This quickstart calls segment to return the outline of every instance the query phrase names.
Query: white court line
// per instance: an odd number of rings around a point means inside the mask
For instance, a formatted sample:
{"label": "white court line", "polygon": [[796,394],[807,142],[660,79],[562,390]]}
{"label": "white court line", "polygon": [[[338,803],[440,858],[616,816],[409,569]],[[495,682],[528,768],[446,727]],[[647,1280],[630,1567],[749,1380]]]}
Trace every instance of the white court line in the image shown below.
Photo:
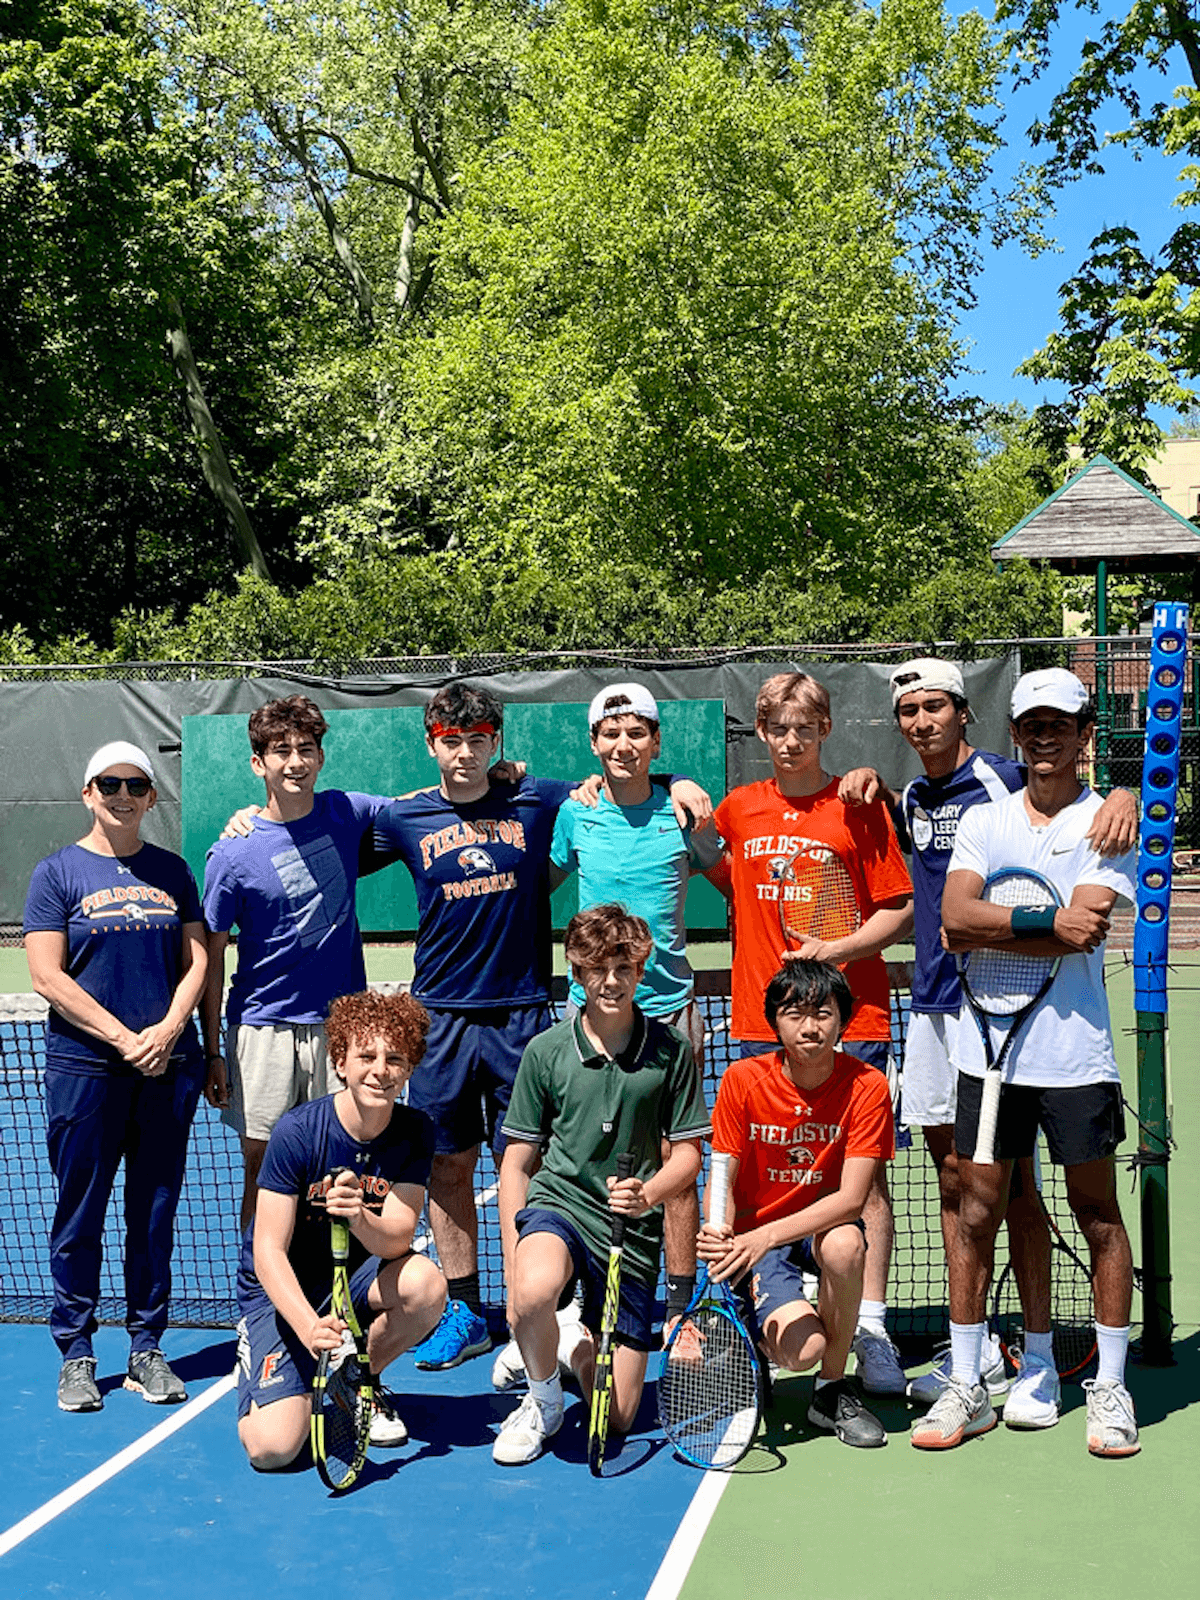
{"label": "white court line", "polygon": [[732,1475],[727,1472],[712,1470],[705,1472],[647,1593],[644,1600],[676,1600],[693,1563],[697,1550]]}
{"label": "white court line", "polygon": [[237,1373],[231,1373],[217,1381],[201,1394],[174,1411],[168,1418],[0,1535],[0,1558],[182,1428],[233,1389]]}

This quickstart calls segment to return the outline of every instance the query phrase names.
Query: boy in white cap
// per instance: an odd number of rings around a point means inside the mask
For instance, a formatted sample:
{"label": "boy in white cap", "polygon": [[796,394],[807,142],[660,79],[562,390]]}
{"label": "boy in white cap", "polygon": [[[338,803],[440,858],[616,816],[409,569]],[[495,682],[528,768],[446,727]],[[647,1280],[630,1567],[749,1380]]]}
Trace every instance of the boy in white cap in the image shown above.
{"label": "boy in white cap", "polygon": [[[946,873],[960,820],[970,808],[1001,800],[1025,787],[1025,770],[1017,761],[971,746],[966,727],[972,719],[961,670],[953,661],[919,657],[896,666],[889,681],[894,714],[900,731],[920,757],[925,771],[896,795],[872,769],[857,769],[844,777],[841,793],[847,801],[881,798],[890,806],[902,847],[910,854],[914,892],[914,967],[910,1021],[906,1039],[901,1119],[907,1126],[921,1129],[938,1173],[942,1231],[948,1257],[954,1247],[959,1201],[958,1161],[954,1146],[957,1071],[950,1062],[962,999],[956,958],[941,946],[941,906]],[[1014,1178],[1008,1213],[1010,1246],[1022,1299],[1027,1337],[1023,1370],[1005,1400],[1005,1421],[1012,1427],[1049,1426],[1058,1418],[1057,1382],[1049,1350],[1049,1240],[1030,1161],[1022,1161]],[[1101,855],[1124,853],[1137,837],[1137,805],[1129,791],[1117,790],[1097,812],[1088,836]],[[940,1362],[909,1385],[910,1399],[931,1405],[944,1390],[952,1367],[949,1346]],[[998,1341],[990,1336],[984,1347],[982,1375],[993,1399],[1007,1389],[1007,1372]]]}
{"label": "boy in white cap", "polygon": [[[677,1028],[690,1043],[698,1072],[702,1066],[704,1024],[695,1001],[692,972],[686,957],[686,894],[691,872],[709,873],[718,868],[724,851],[714,829],[702,831],[679,821],[667,790],[650,779],[650,767],[662,751],[658,702],[644,685],[630,682],[613,684],[596,693],[587,710],[591,745],[602,766],[603,784],[595,805],[568,798],[558,810],[550,853],[552,886],[579,872],[579,910],[617,903],[647,923],[653,942],[635,997],[642,1014]],[[685,1309],[695,1285],[695,1239],[700,1221],[694,1185],[666,1204],[665,1240],[668,1289],[668,1321]],[[515,1339],[499,1352],[493,1367],[493,1385],[503,1390],[522,1381],[525,1369]],[[582,984],[573,980],[569,1002],[576,1013],[583,1008]]]}
{"label": "boy in white cap", "polygon": [[[994,1162],[977,1164],[962,1153],[975,1148],[986,1056],[977,1028],[959,1027],[952,1043],[958,1075],[955,1131],[961,1194],[956,1231],[949,1257],[952,1368],[945,1390],[910,1436],[917,1448],[944,1449],[996,1426],[990,1398],[980,1379],[985,1307],[996,1233],[1004,1216],[1014,1161],[1032,1154],[1039,1126],[1045,1134],[1051,1158],[1065,1168],[1068,1201],[1090,1248],[1100,1363],[1097,1378],[1087,1384],[1087,1444],[1092,1454],[1124,1457],[1140,1449],[1132,1402],[1124,1383],[1132,1291],[1131,1251],[1116,1196],[1115,1153],[1124,1135],[1122,1101],[1103,979],[1103,946],[1112,906],[1133,899],[1133,854],[1104,861],[1088,835],[1102,801],[1075,774],[1092,731],[1095,713],[1080,679],[1061,668],[1023,675],[1012,693],[1011,733],[1026,758],[1028,787],[992,805],[972,807],[958,826],[941,907],[947,945],[952,952],[996,945],[1063,957],[1051,994],[1026,1022],[1005,1063]],[[985,882],[994,872],[1013,865],[1035,870],[1056,886],[1063,904],[1042,913],[994,905],[981,899]]]}

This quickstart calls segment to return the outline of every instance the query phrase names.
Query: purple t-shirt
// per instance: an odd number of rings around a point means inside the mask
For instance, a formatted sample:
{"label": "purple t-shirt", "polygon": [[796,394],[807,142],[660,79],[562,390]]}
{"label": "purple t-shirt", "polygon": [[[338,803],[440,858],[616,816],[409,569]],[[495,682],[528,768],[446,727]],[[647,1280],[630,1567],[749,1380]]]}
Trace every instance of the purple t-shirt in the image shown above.
{"label": "purple t-shirt", "polygon": [[329,789],[315,794],[312,812],[295,822],[275,823],[256,815],[252,835],[217,841],[208,852],[202,909],[207,926],[218,933],[238,929],[238,959],[227,1008],[228,1025],[318,1024],[324,1020],[334,998],[366,988],[365,966],[355,904],[360,845],[377,815],[390,803],[384,798]]}
{"label": "purple t-shirt", "polygon": [[454,804],[435,787],[394,802],[378,817],[373,835],[374,849],[387,859],[403,859],[414,877],[419,915],[412,994],[428,1005],[458,1010],[547,1004],[551,971],[551,926],[549,900],[550,845],[558,809],[574,787],[570,782],[526,777],[517,785],[495,785],[477,802]]}
{"label": "purple t-shirt", "polygon": [[[24,933],[52,931],[67,934],[67,974],[110,1013],[135,1032],[163,1020],[183,973],[183,926],[202,921],[197,887],[187,864],[177,855],[145,842],[134,855],[126,857],[103,856],[74,843],[39,862],[32,875],[24,911]],[[112,1047],[69,1022],[52,1008],[48,1016],[46,1047],[56,1066],[89,1075],[134,1071]],[[175,1055],[191,1058],[202,1053],[194,1019],[189,1019],[175,1046]]]}
{"label": "purple t-shirt", "polygon": [[[332,1271],[329,1217],[325,1207],[324,1180],[335,1166],[349,1167],[363,1182],[365,1204],[378,1215],[392,1184],[427,1185],[433,1150],[433,1126],[423,1113],[404,1105],[395,1105],[389,1126],[373,1140],[363,1143],[351,1137],[336,1115],[333,1094],[300,1105],[285,1113],[272,1131],[258,1181],[258,1188],[300,1199],[288,1257],[306,1297],[318,1307],[329,1297]],[[253,1220],[244,1232],[236,1286],[239,1308],[244,1315],[269,1298],[253,1270]],[[367,1258],[366,1248],[351,1234],[349,1270],[352,1274]]]}
{"label": "purple t-shirt", "polygon": [[908,783],[901,798],[900,815],[895,818],[898,836],[904,850],[911,851],[914,894],[914,941],[916,954],[912,986],[912,1010],[919,1013],[957,1013],[961,1005],[961,985],[956,957],[943,949],[940,938],[942,896],[959,820],[967,808],[1002,798],[1025,787],[1025,769],[1016,762],[978,749],[954,772],[940,779],[922,775]]}

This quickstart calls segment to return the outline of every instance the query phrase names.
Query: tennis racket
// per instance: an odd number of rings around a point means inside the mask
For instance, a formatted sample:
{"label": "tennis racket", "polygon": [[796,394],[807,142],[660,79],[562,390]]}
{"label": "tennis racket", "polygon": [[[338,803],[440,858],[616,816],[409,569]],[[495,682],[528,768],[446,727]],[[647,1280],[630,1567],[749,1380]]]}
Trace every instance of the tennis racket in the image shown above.
{"label": "tennis racket", "polygon": [[[313,1457],[322,1480],[333,1491],[345,1490],[353,1484],[365,1464],[373,1415],[374,1389],[365,1340],[352,1303],[348,1273],[349,1227],[344,1220],[330,1218],[333,1269],[331,1310],[346,1323],[354,1348],[347,1354],[345,1346],[321,1353],[313,1385],[310,1438]],[[331,1172],[334,1178],[346,1168],[338,1167]]]}
{"label": "tennis racket", "polygon": [[841,858],[831,851],[820,861],[806,856],[792,856],[779,875],[777,903],[782,933],[788,945],[797,946],[807,939],[831,941],[853,934],[861,924],[861,913],[854,881]]}
{"label": "tennis racket", "polygon": [[[692,1300],[668,1340],[657,1388],[659,1417],[663,1432],[683,1459],[702,1468],[730,1469],[743,1459],[756,1436],[762,1409],[762,1378],[757,1353],[728,1284],[711,1282],[707,1266]],[[713,1154],[707,1221],[713,1224],[725,1220],[729,1188],[729,1156]]]}
{"label": "tennis racket", "polygon": [[[588,1465],[592,1476],[600,1476],[606,1451],[611,1403],[613,1368],[613,1343],[619,1308],[621,1268],[626,1220],[623,1214],[614,1212],[612,1216],[609,1254],[604,1301],[595,1362],[588,1437]],[[624,1153],[617,1157],[617,1177],[624,1180],[632,1175],[635,1161],[633,1153]]]}
{"label": "tennis racket", "polygon": [[[1096,1356],[1093,1289],[1089,1270],[1064,1233],[1051,1208],[1047,1207],[1035,1148],[1035,1175],[1039,1198],[1050,1233],[1051,1330],[1055,1366],[1061,1378],[1083,1374]],[[991,1328],[998,1337],[1008,1363],[1018,1369],[1024,1338],[1023,1314],[1011,1259],[994,1287]]]}
{"label": "tennis racket", "polygon": [[[983,1039],[986,1061],[976,1142],[972,1160],[980,1165],[993,1163],[999,1101],[1005,1061],[1023,1025],[1048,992],[1059,969],[1061,957],[983,947],[966,954],[961,968],[964,993]],[[1062,906],[1062,900],[1052,883],[1033,871],[1014,868],[992,874],[983,885],[981,900],[1004,907],[1042,909]],[[1008,1020],[1010,1026],[996,1055],[990,1025]]]}

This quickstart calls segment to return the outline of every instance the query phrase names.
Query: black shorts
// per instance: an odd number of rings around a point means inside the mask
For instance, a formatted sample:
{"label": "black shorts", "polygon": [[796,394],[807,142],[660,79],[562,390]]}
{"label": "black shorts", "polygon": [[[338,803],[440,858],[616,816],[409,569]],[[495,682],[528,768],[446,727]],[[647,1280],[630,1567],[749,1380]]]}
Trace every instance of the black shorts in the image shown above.
{"label": "black shorts", "polygon": [[[995,1145],[996,1159],[1007,1160],[1031,1156],[1039,1127],[1044,1131],[1051,1161],[1067,1167],[1113,1156],[1126,1135],[1120,1084],[1105,1082],[1061,1088],[1002,1084]],[[960,1072],[958,1076],[955,1146],[965,1153],[975,1149],[984,1079]]]}

